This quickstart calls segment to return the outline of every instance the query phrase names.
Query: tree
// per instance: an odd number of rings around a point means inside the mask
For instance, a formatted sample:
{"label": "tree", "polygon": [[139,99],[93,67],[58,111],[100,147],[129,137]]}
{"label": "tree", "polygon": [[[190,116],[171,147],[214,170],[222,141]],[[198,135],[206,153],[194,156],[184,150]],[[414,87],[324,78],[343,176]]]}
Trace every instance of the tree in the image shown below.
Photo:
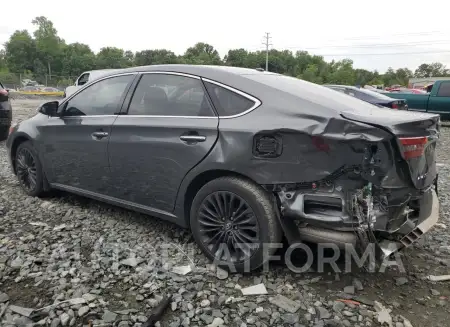
{"label": "tree", "polygon": [[[81,72],[94,69],[121,68],[145,65],[168,64],[180,63],[214,65],[224,65],[253,68],[266,68],[266,51],[249,51],[243,48],[229,50],[223,59],[212,45],[202,42],[197,43],[193,46],[188,48],[183,55],[179,56],[167,49],[148,49],[134,53],[115,47],[104,47],[95,55],[87,44],[77,43],[67,44],[58,36],[57,31],[52,22],[43,15],[35,18],[32,22],[36,28],[32,36],[27,30],[16,30],[5,44],[5,49],[0,54],[0,71],[25,74],[30,78],[43,82],[50,78],[57,78],[62,84],[70,83],[70,76],[78,76]],[[348,59],[328,62],[321,56],[311,54],[306,51],[298,51],[294,53],[288,50],[271,49],[269,53],[269,60],[268,65],[271,72],[294,76],[316,83],[327,83],[355,85],[380,85],[391,86],[395,84],[408,85],[410,77],[429,77],[450,76],[450,70],[446,68],[444,64],[438,62],[421,64],[414,72],[407,68],[399,68],[395,70],[390,67],[383,75],[378,72],[354,68],[352,60]]]}
{"label": "tree", "polygon": [[138,66],[157,64],[171,64],[178,63],[178,59],[176,55],[171,51],[163,49],[158,49],[154,50],[147,50],[141,51],[136,53],[134,61],[134,64]]}
{"label": "tree", "polygon": [[444,77],[449,75],[450,73],[448,69],[441,63],[434,62],[436,63],[428,64],[421,64],[415,71],[414,76],[419,78],[434,77]]}
{"label": "tree", "polygon": [[52,75],[52,66],[55,71],[60,71],[62,67],[61,61],[62,57],[62,47],[64,44],[63,40],[58,37],[57,31],[54,27],[52,22],[43,16],[40,16],[31,21],[33,25],[38,26],[34,33],[37,55],[37,60],[41,61],[41,63],[35,62],[35,70],[41,70],[43,65],[47,66],[47,71],[45,72]]}
{"label": "tree", "polygon": [[77,76],[84,71],[95,69],[96,61],[95,55],[92,51],[88,45],[80,43],[73,43],[64,47],[63,52],[62,67],[61,75],[70,76]]}
{"label": "tree", "polygon": [[33,63],[36,57],[36,47],[34,39],[31,36],[26,30],[16,30],[11,36],[9,40],[5,44],[5,60],[7,64],[8,69],[12,72],[22,72],[26,70],[33,70]]}
{"label": "tree", "polygon": [[99,52],[96,57],[96,65],[98,69],[113,69],[126,67],[127,59],[124,54],[124,50],[114,47],[103,47]]}
{"label": "tree", "polygon": [[214,47],[206,43],[200,42],[189,48],[188,48],[184,54],[183,58],[186,63],[194,64],[217,65],[223,63],[217,51]]}

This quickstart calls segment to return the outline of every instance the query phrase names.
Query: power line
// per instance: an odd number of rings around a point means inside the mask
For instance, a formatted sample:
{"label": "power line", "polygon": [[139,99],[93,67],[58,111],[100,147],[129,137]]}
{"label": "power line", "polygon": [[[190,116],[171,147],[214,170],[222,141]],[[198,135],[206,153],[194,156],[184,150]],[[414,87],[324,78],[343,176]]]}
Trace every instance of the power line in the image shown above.
{"label": "power line", "polygon": [[360,48],[383,47],[396,47],[409,46],[428,45],[448,43],[450,43],[450,40],[436,40],[434,41],[413,42],[397,43],[372,44],[365,44],[343,45],[330,46],[310,47],[304,47],[306,46],[298,47],[285,47],[285,49],[305,49],[312,50],[316,49],[335,48]]}
{"label": "power line", "polygon": [[268,61],[269,49],[269,45],[273,45],[271,44],[269,44],[269,40],[271,39],[270,34],[269,32],[266,32],[264,38],[265,38],[265,42],[264,40],[263,45],[265,45],[266,49],[266,71],[268,71]]}
{"label": "power line", "polygon": [[[442,34],[442,31],[430,31],[426,32],[407,33],[395,34],[390,34],[387,36],[391,37],[395,37],[416,36],[425,36],[433,34]],[[335,40],[322,40],[325,41],[333,41],[352,40],[357,40],[376,39],[386,38],[386,35],[375,35],[369,36],[371,35],[367,36],[360,36],[347,38],[343,38],[338,40],[334,39]]]}
{"label": "power line", "polygon": [[439,54],[450,53],[450,49],[449,51],[434,51],[414,52],[401,52],[381,53],[359,53],[329,54],[314,54],[314,55],[326,57],[327,56],[364,56],[368,55],[372,56],[383,55],[403,55],[424,54]]}

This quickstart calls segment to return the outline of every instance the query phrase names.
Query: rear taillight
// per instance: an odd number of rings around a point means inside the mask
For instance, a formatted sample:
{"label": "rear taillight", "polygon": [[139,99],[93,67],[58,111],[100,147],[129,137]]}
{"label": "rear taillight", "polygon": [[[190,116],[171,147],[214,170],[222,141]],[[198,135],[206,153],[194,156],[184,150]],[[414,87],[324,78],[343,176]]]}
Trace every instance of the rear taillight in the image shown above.
{"label": "rear taillight", "polygon": [[391,108],[396,109],[400,108],[398,107],[398,103],[394,102],[391,104]]}
{"label": "rear taillight", "polygon": [[428,141],[428,137],[413,137],[409,138],[401,138],[399,139],[402,149],[403,155],[405,159],[409,159],[419,157],[423,155],[425,147]]}
{"label": "rear taillight", "polygon": [[0,89],[0,95],[8,96],[6,95],[8,95],[8,91],[4,89]]}

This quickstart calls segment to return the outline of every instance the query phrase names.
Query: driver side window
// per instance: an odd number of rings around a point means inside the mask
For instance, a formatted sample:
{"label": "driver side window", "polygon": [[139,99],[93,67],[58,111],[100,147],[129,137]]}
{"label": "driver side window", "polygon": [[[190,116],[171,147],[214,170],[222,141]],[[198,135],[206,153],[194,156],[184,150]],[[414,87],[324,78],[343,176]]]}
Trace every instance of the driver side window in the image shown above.
{"label": "driver side window", "polygon": [[123,75],[102,80],[81,91],[64,104],[64,109],[63,116],[86,116],[109,115],[115,115],[120,108],[120,100],[126,90],[128,85],[133,79],[135,75]]}

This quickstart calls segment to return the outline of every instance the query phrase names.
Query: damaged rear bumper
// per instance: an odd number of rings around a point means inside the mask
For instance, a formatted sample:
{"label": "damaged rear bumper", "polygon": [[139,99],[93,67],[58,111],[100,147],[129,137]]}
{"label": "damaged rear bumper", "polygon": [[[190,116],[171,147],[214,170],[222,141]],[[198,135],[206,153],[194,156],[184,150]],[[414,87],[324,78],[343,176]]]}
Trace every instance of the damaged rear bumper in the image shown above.
{"label": "damaged rear bumper", "polygon": [[[321,244],[334,244],[343,249],[350,245],[363,252],[371,243],[375,243],[380,259],[387,257],[395,252],[407,247],[416,242],[438,222],[439,216],[439,200],[437,194],[437,177],[434,187],[429,189],[419,198],[419,215],[405,215],[401,224],[396,225],[395,229],[385,230],[386,224],[368,223],[357,223],[348,229],[352,217],[348,214],[343,214],[344,210],[334,208],[325,210],[332,215],[317,215],[312,215],[305,211],[305,205],[309,198],[303,195],[291,196],[289,203],[285,193],[279,193],[279,198],[285,206],[282,206],[280,220],[289,243],[307,242]],[[377,230],[377,226],[383,227]],[[339,203],[338,200],[332,203]]]}
{"label": "damaged rear bumper", "polygon": [[417,223],[415,224],[409,221],[404,224],[404,226],[409,223],[410,229],[396,241],[390,240],[383,240],[378,244],[382,252],[384,257],[388,257],[395,252],[407,247],[416,242],[438,222],[440,205],[437,193],[437,189],[428,192],[421,201],[421,209],[419,218]]}

